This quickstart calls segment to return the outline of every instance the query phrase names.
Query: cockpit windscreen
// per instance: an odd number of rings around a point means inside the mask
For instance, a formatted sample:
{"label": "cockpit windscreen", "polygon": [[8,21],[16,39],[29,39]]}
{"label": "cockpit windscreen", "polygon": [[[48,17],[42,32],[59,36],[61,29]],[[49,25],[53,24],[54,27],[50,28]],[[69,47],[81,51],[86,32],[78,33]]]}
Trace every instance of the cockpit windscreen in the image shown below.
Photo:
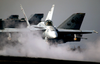
{"label": "cockpit windscreen", "polygon": [[51,20],[47,20],[45,23],[46,26],[53,26],[52,21]]}

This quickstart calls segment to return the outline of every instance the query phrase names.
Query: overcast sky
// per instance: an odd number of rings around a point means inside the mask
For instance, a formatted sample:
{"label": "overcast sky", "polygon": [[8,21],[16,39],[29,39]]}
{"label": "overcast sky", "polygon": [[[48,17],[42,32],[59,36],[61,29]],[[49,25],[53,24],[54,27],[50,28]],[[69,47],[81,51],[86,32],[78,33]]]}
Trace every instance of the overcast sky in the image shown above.
{"label": "overcast sky", "polygon": [[[24,16],[20,8],[20,5],[21,3],[25,11],[27,16],[29,17],[31,14],[40,13],[44,13],[44,17],[43,19],[45,19],[45,16],[46,18],[48,12],[51,8],[54,3],[55,5],[55,6],[53,18],[53,22],[55,26],[58,26],[59,25],[71,15],[74,13],[79,13],[77,12],[86,13],[86,15],[83,21],[83,23],[81,27],[81,29],[86,30],[95,30],[99,32],[100,33],[99,27],[100,21],[100,0],[0,0],[0,18],[5,19],[9,16],[15,14],[19,15],[19,18],[25,17]],[[91,34],[89,35],[85,35],[82,37],[86,37],[89,39],[87,40],[83,40],[80,42],[95,41],[99,38],[100,34]]]}

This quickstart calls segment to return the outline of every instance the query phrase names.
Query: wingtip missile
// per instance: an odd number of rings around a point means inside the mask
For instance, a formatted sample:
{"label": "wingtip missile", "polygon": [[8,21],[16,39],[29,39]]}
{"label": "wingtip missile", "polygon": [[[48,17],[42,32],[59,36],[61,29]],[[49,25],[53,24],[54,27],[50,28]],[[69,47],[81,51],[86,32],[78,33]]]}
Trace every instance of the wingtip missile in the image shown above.
{"label": "wingtip missile", "polygon": [[93,29],[94,33],[97,33],[98,35],[98,32],[94,30]]}

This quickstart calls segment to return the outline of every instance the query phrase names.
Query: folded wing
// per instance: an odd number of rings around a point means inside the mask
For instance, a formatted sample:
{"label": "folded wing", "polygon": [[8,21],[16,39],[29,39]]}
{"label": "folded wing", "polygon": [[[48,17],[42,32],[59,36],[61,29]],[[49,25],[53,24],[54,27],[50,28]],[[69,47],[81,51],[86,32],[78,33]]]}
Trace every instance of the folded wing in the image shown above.
{"label": "folded wing", "polygon": [[59,24],[58,28],[65,29],[70,29],[79,30],[83,21],[85,14],[86,13],[76,13],[74,14],[73,14],[60,25]]}

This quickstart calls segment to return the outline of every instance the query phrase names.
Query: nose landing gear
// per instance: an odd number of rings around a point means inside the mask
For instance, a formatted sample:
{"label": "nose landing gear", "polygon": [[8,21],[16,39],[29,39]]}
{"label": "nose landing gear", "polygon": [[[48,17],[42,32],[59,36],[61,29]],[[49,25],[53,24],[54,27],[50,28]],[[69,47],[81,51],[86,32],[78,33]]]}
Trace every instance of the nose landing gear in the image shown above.
{"label": "nose landing gear", "polygon": [[11,40],[11,33],[9,33],[7,39],[10,40]]}

